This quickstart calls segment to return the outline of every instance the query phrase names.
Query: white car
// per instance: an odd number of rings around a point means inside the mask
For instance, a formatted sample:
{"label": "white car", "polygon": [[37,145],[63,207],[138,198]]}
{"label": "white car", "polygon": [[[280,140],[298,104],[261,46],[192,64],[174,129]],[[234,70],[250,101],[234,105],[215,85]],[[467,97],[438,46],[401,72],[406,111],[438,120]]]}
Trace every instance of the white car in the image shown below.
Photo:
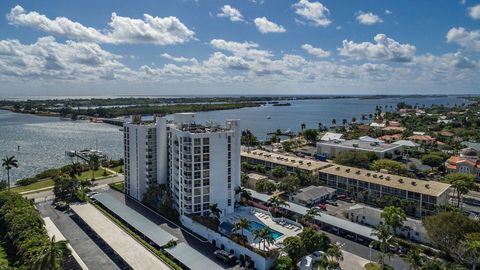
{"label": "white car", "polygon": [[307,255],[307,256],[302,257],[300,261],[297,265],[298,266],[300,270],[312,270],[313,268],[313,263],[314,263],[313,259],[311,255]]}

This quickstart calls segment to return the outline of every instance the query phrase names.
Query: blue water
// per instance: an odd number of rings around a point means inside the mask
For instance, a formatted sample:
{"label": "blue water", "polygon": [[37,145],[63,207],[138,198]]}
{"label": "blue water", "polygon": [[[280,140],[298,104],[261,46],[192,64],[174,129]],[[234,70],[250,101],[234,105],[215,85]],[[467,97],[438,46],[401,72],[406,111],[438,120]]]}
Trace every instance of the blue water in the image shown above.
{"label": "blue water", "polygon": [[[87,148],[97,148],[103,151],[109,158],[116,159],[123,157],[123,134],[117,126],[99,123],[91,123],[87,121],[79,121],[61,120],[57,117],[43,117],[25,114],[21,114],[0,110],[0,158],[7,156],[15,156],[18,161],[19,168],[12,169],[10,174],[13,183],[18,179],[32,176],[46,169],[58,167],[71,163],[71,159],[65,156],[65,151],[72,150],[81,150]],[[6,179],[6,172],[0,167],[0,179]],[[20,149],[16,148],[20,145]]]}
{"label": "blue water", "polygon": [[[343,118],[350,122],[352,117],[356,117],[357,122],[361,122],[361,115],[364,114],[374,113],[376,105],[382,106],[382,111],[392,111],[396,109],[396,104],[402,101],[413,106],[417,103],[420,107],[424,105],[428,107],[434,104],[443,104],[446,106],[460,105],[468,101],[458,97],[449,96],[447,97],[396,98],[368,99],[351,98],[345,99],[332,99],[298,100],[288,101],[292,106],[273,106],[269,105],[258,107],[229,110],[201,112],[197,113],[197,117],[200,122],[210,121],[215,123],[224,124],[226,119],[241,119],[241,129],[250,129],[260,140],[266,140],[268,132],[273,132],[277,129],[284,131],[288,129],[297,132],[301,130],[301,123],[305,123],[307,128],[318,128],[318,122],[327,127],[331,125],[332,119],[336,119],[336,123],[341,123]],[[270,115],[270,119],[266,118]]]}
{"label": "blue water", "polygon": [[[8,111],[0,110],[0,158],[11,155],[15,155],[19,162],[20,167],[11,171],[13,182],[17,179],[32,176],[43,170],[68,164],[72,161],[64,156],[65,151],[97,147],[112,158],[119,158],[123,156],[123,136],[118,127],[105,124],[99,124],[82,121],[63,121],[55,117],[44,117],[13,113]],[[460,97],[449,96],[449,97],[393,98],[373,99],[360,99],[356,98],[342,99],[294,100],[289,102],[293,105],[285,107],[268,105],[260,107],[204,112],[197,113],[200,124],[209,121],[224,124],[226,119],[241,119],[241,129],[249,129],[260,139],[267,139],[267,133],[279,129],[283,130],[290,129],[295,132],[299,132],[301,123],[305,123],[308,128],[317,128],[319,122],[329,127],[333,117],[341,124],[343,118],[349,121],[354,115],[361,122],[361,114],[373,113],[376,105],[382,105],[383,110],[393,110],[398,102],[403,101],[412,105],[423,105],[442,104],[451,106],[468,102]],[[0,168],[0,179],[6,179],[6,172]],[[16,151],[19,144],[21,151]]]}
{"label": "blue water", "polygon": [[[254,221],[250,221],[250,226],[247,230],[251,232],[251,233],[255,230],[260,230],[266,227],[265,225],[259,223]],[[272,229],[269,229],[270,233],[275,240],[283,236],[283,234],[279,232]]]}

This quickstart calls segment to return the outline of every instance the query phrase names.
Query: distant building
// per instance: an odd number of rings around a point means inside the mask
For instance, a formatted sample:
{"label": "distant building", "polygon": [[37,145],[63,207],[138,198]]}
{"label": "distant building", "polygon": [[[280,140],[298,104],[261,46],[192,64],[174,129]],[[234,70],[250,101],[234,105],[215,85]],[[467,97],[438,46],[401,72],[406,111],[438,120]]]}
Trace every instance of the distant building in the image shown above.
{"label": "distant building", "polygon": [[427,216],[433,214],[436,206],[449,204],[449,193],[451,185],[444,183],[433,181],[427,181],[389,174],[381,173],[373,171],[338,165],[335,165],[324,169],[319,172],[319,179],[325,183],[325,185],[336,189],[338,194],[354,194],[371,198],[377,198],[385,196],[390,196],[395,197],[401,200],[409,201],[415,209],[415,216],[420,217]]}
{"label": "distant building", "polygon": [[255,185],[260,181],[272,181],[274,180],[270,180],[267,176],[261,174],[253,173],[249,173],[248,175],[249,179],[246,184],[245,186],[246,188],[255,189]]}
{"label": "distant building", "polygon": [[387,144],[383,143],[379,143],[379,140],[372,138],[376,141],[364,140],[355,140],[339,141],[321,142],[317,143],[317,154],[323,155],[329,158],[335,157],[338,153],[342,152],[355,150],[358,151],[372,152],[376,154],[378,158],[395,158],[401,155],[403,150],[403,146],[399,145]]}
{"label": "distant building", "polygon": [[473,148],[464,148],[459,156],[452,156],[447,160],[445,164],[448,172],[451,173],[464,173],[469,174],[475,176],[477,181],[480,181],[480,159],[479,161],[478,151]]}
{"label": "distant building", "polygon": [[342,140],[343,134],[339,133],[327,132],[322,136],[321,141],[327,141]]}
{"label": "distant building", "polygon": [[336,190],[332,188],[321,186],[310,186],[298,190],[290,196],[290,200],[301,205],[307,206],[317,204],[321,202],[332,198],[335,194]]}
{"label": "distant building", "polygon": [[415,142],[421,144],[428,144],[430,145],[435,144],[436,140],[437,139],[433,137],[428,135],[413,135],[407,138],[407,139]]}
{"label": "distant building", "polygon": [[241,158],[242,162],[247,162],[252,165],[260,165],[265,166],[266,170],[271,170],[278,166],[284,166],[289,173],[294,173],[296,169],[307,173],[313,175],[317,175],[319,169],[330,166],[332,165],[328,163],[316,160],[285,155],[265,151],[261,150],[254,150],[250,151],[241,151]]}
{"label": "distant building", "polygon": [[376,138],[378,139],[386,142],[387,143],[391,143],[399,140],[403,137],[402,136],[401,134],[394,134],[392,135],[386,135]]}
{"label": "distant building", "polygon": [[[382,210],[380,209],[358,204],[352,206],[345,211],[348,217],[351,221],[372,227],[376,227],[380,224],[384,223],[381,217]],[[422,224],[422,221],[417,219],[408,218],[403,224],[403,228],[397,229],[397,234],[414,241],[426,244],[430,243],[426,230]]]}
{"label": "distant building", "polygon": [[235,191],[240,185],[240,131],[239,120],[227,120],[225,127],[217,126],[204,126],[196,123],[196,113],[182,113],[174,115],[173,121],[168,121],[162,117],[157,117],[152,121],[142,121],[137,115],[124,125],[125,149],[125,194],[137,200],[141,200],[150,183],[164,184],[170,189],[174,203],[174,207],[182,215],[208,213],[210,205],[217,204],[223,214],[234,212],[235,198]]}

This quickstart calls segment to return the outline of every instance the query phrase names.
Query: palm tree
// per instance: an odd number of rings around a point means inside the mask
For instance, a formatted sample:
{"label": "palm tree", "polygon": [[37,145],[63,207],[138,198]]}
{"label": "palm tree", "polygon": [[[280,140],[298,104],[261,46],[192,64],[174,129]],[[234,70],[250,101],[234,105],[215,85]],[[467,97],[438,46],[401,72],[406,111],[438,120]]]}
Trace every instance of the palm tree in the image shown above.
{"label": "palm tree", "polygon": [[99,159],[97,155],[93,154],[92,153],[89,157],[89,159],[88,163],[90,167],[92,175],[91,180],[94,181],[95,179],[95,170],[98,169],[99,165]]}
{"label": "palm tree", "polygon": [[268,227],[264,227],[262,230],[266,231],[264,233],[263,231],[264,239],[264,248],[266,249],[265,245],[267,244],[269,245],[273,245],[275,241],[271,233],[270,232],[270,228],[267,226]]}
{"label": "palm tree", "polygon": [[342,125],[344,125],[344,127],[347,123],[348,122],[347,119],[343,119],[342,121]]}
{"label": "palm tree", "polygon": [[261,230],[256,229],[252,231],[252,235],[254,236],[254,241],[258,239],[259,239],[259,248],[261,248],[261,243],[263,242],[263,238],[262,238],[263,236],[261,232]]}
{"label": "palm tree", "polygon": [[18,168],[18,162],[15,158],[15,156],[12,156],[8,157],[8,156],[2,159],[2,166],[7,172],[7,176],[8,190],[10,190],[10,170],[14,168]]}
{"label": "palm tree", "polygon": [[381,265],[380,269],[384,269],[384,264],[385,266],[384,259],[385,255],[391,256],[392,255],[388,250],[389,246],[389,242],[392,237],[389,230],[388,226],[384,225],[385,224],[380,224],[373,230],[372,235],[377,237],[378,241],[376,241],[379,245],[380,249],[379,260],[379,264]]}
{"label": "palm tree", "polygon": [[334,127],[336,124],[336,120],[334,117],[334,120],[333,118],[331,122]]}
{"label": "palm tree", "polygon": [[406,221],[406,215],[403,209],[399,207],[391,206],[389,206],[384,208],[380,216],[384,219],[386,225],[390,227],[392,230],[392,234],[395,235],[397,229],[402,227],[403,226],[403,222]]}
{"label": "palm tree", "polygon": [[305,123],[301,123],[301,128],[302,132],[306,127],[306,124]]}
{"label": "palm tree", "polygon": [[457,194],[457,207],[460,208],[460,204],[462,195],[466,193],[470,190],[474,188],[475,184],[474,183],[474,176],[462,173],[451,173],[453,174],[448,174],[444,179],[454,187]]}
{"label": "palm tree", "polygon": [[[476,239],[476,237],[469,237],[470,233],[467,237],[468,238],[460,243],[460,247],[464,250],[465,256],[472,265],[472,269],[475,270],[478,265],[480,265],[480,240]],[[478,235],[475,233],[471,235]]]}
{"label": "palm tree", "polygon": [[320,121],[318,124],[318,129],[321,130],[322,130],[323,126],[323,125]]}
{"label": "palm tree", "polygon": [[353,117],[352,117],[351,121],[352,119],[352,123],[356,123],[356,119],[357,120],[355,116]]}
{"label": "palm tree", "polygon": [[343,254],[339,247],[335,244],[332,244],[326,251],[323,256],[325,262],[326,260],[327,264],[327,269],[330,268],[334,269],[339,266],[340,261],[343,261]]}
{"label": "palm tree", "polygon": [[235,225],[235,227],[237,230],[241,230],[241,235],[244,236],[244,229],[248,229],[250,226],[251,225],[249,220],[245,218],[241,218]]}
{"label": "palm tree", "polygon": [[411,249],[407,254],[405,258],[408,263],[410,264],[409,269],[412,270],[418,270],[422,267],[423,263],[423,259],[419,252],[419,250],[415,248],[416,249]]}
{"label": "palm tree", "polygon": [[212,215],[219,221],[220,219],[221,211],[218,207],[218,204],[216,203],[214,204],[213,204],[209,206],[209,210],[211,214]]}
{"label": "palm tree", "polygon": [[284,199],[278,196],[272,196],[269,200],[268,198],[267,205],[269,206],[271,213],[272,211],[274,212],[280,207],[289,207],[289,206],[288,202]]}
{"label": "palm tree", "polygon": [[261,250],[266,250],[266,243],[273,243],[273,238],[270,232],[270,228],[268,226],[258,230],[254,230],[252,233],[254,237],[254,241],[255,240],[259,239],[259,247],[261,247],[262,242],[263,244],[263,249]]}
{"label": "palm tree", "polygon": [[71,251],[68,247],[68,241],[64,240],[56,242],[53,235],[49,242],[49,245],[45,249],[41,251],[41,253],[33,263],[32,270],[53,270],[62,269],[61,264],[61,260],[66,256],[70,255]]}
{"label": "palm tree", "polygon": [[79,163],[75,163],[74,161],[70,167],[69,173],[70,179],[71,177],[73,187],[72,190],[71,198],[73,198],[78,188],[78,178],[81,174],[81,167]]}
{"label": "palm tree", "polygon": [[309,224],[316,216],[320,216],[320,212],[318,208],[309,208],[306,213],[303,217],[303,221],[305,224]]}
{"label": "palm tree", "polygon": [[248,190],[242,187],[241,187],[240,191],[240,195],[242,200],[248,201],[252,199],[252,193]]}

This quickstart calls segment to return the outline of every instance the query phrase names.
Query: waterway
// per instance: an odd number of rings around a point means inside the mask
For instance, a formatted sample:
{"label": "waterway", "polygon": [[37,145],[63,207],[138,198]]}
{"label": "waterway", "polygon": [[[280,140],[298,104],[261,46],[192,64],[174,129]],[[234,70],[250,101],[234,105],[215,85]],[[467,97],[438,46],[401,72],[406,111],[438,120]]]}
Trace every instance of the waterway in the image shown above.
{"label": "waterway", "polygon": [[[19,162],[19,168],[12,170],[12,180],[32,176],[41,171],[49,168],[58,167],[73,161],[64,155],[66,150],[79,150],[89,148],[97,148],[103,151],[112,159],[117,159],[123,157],[123,135],[117,126],[79,121],[62,120],[56,117],[43,117],[31,115],[13,113],[8,111],[0,110],[0,157],[14,155]],[[330,99],[296,100],[288,101],[292,106],[275,106],[269,105],[258,107],[206,112],[198,112],[199,122],[204,123],[208,121],[224,125],[225,119],[240,119],[242,129],[249,129],[261,139],[267,138],[266,132],[272,132],[277,129],[299,131],[301,123],[305,123],[307,128],[318,128],[318,122],[330,127],[332,119],[336,119],[337,124],[341,124],[343,118],[350,122],[352,117],[356,117],[357,121],[361,121],[361,115],[372,113],[377,105],[381,105],[383,110],[393,110],[398,102],[403,101],[411,105],[428,106],[432,104],[459,105],[466,102],[463,98],[452,97],[426,97],[418,98],[349,99]],[[6,179],[6,172],[0,168],[0,179]]]}

